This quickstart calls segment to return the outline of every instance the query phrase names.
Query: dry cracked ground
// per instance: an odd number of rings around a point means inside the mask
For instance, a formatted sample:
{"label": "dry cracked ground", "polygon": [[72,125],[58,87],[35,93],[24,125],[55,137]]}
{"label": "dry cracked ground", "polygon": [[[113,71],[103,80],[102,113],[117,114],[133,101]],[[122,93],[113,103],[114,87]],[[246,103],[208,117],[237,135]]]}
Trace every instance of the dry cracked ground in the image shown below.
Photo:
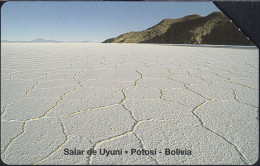
{"label": "dry cracked ground", "polygon": [[[258,160],[259,136],[259,102],[259,65],[258,48],[229,48],[193,47],[139,44],[58,43],[2,43],[1,62],[1,159],[8,164],[242,164],[253,164]],[[145,155],[129,154],[104,156],[100,155],[64,155],[64,149],[74,149],[87,150],[92,149],[99,150],[104,148],[109,150],[118,149],[125,151],[136,149],[157,150],[157,155]],[[191,155],[164,155],[166,147],[172,150],[177,149],[192,151]]]}

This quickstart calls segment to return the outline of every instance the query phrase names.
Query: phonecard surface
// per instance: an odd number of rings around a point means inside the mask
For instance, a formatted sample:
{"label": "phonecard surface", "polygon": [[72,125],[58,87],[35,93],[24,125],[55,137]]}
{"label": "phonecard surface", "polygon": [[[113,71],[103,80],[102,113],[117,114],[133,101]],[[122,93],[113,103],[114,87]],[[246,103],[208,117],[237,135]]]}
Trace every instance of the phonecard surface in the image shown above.
{"label": "phonecard surface", "polygon": [[26,1],[22,2],[6,2],[1,9],[1,159],[5,164],[16,165],[118,165],[126,164],[143,165],[157,164],[162,165],[209,165],[213,164],[228,165],[250,165],[257,162],[259,154],[259,49],[211,2],[134,2],[70,1],[42,2]]}

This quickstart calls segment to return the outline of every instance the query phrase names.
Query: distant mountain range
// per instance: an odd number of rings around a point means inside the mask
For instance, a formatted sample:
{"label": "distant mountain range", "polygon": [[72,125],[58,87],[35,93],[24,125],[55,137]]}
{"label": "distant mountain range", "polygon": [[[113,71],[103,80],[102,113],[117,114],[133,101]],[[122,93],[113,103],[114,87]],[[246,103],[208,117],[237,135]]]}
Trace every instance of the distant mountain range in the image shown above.
{"label": "distant mountain range", "polygon": [[48,40],[46,40],[42,38],[39,38],[35,39],[29,42],[62,42],[62,41]]}
{"label": "distant mountain range", "polygon": [[36,39],[29,41],[17,41],[19,40],[14,41],[2,40],[0,41],[3,42],[62,42],[62,41],[48,40],[46,40],[42,38],[36,38]]}
{"label": "distant mountain range", "polygon": [[213,12],[207,16],[203,17],[199,15],[191,15],[187,16],[177,19],[165,19],[160,22],[156,25],[145,30],[136,32],[132,32],[126,33],[114,38],[107,39],[102,43],[153,43],[176,44],[200,44],[223,45],[255,45],[221,12]]}
{"label": "distant mountain range", "polygon": [[[33,43],[37,43],[52,42],[54,43],[65,42],[63,41],[50,40],[46,40],[42,38],[36,38],[36,39],[29,41],[15,41],[1,40],[1,42],[18,42]],[[73,42],[81,42],[85,43],[88,42],[92,42],[90,41],[70,41]]]}

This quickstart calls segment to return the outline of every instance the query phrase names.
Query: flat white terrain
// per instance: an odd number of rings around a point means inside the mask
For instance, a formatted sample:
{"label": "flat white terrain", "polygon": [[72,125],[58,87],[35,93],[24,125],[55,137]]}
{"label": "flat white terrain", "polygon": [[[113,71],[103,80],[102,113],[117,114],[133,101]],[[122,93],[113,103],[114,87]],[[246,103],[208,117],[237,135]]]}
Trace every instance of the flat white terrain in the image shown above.
{"label": "flat white terrain", "polygon": [[[178,164],[253,164],[258,160],[259,138],[259,102],[259,62],[258,49],[254,48],[189,47],[185,46],[173,46],[150,44],[112,44],[90,43],[2,43],[1,54],[1,159],[8,164]],[[65,150],[75,150],[84,150],[83,155],[65,155]],[[102,155],[98,153],[105,148],[107,150],[117,150],[118,155]],[[96,149],[97,155],[91,155],[87,154],[88,149]],[[140,154],[143,148],[148,151],[150,155]],[[173,154],[165,155],[165,149],[170,149]],[[178,154],[180,150],[191,154]],[[139,150],[139,156],[133,149]],[[152,151],[156,151],[156,155],[151,155]],[[119,154],[122,148],[122,155]]]}

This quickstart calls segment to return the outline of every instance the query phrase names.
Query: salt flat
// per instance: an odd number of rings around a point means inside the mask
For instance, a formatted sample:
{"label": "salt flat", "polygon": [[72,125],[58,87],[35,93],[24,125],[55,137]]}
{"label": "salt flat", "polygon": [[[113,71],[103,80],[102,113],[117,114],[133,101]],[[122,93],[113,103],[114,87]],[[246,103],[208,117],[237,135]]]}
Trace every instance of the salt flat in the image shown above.
{"label": "salt flat", "polygon": [[[90,43],[2,43],[1,54],[1,159],[8,164],[178,164],[233,164],[244,165],[253,164],[258,160],[259,138],[259,60],[258,49],[209,47],[192,47],[149,44],[112,44]],[[88,155],[86,150],[93,149],[98,151],[104,149],[111,150],[122,150],[122,155]],[[143,155],[131,154],[131,149],[157,151],[157,155]],[[64,149],[72,149],[85,150],[84,155],[64,155]],[[176,149],[191,151],[191,155],[178,155]],[[175,155],[165,155],[165,149],[175,150]]]}

